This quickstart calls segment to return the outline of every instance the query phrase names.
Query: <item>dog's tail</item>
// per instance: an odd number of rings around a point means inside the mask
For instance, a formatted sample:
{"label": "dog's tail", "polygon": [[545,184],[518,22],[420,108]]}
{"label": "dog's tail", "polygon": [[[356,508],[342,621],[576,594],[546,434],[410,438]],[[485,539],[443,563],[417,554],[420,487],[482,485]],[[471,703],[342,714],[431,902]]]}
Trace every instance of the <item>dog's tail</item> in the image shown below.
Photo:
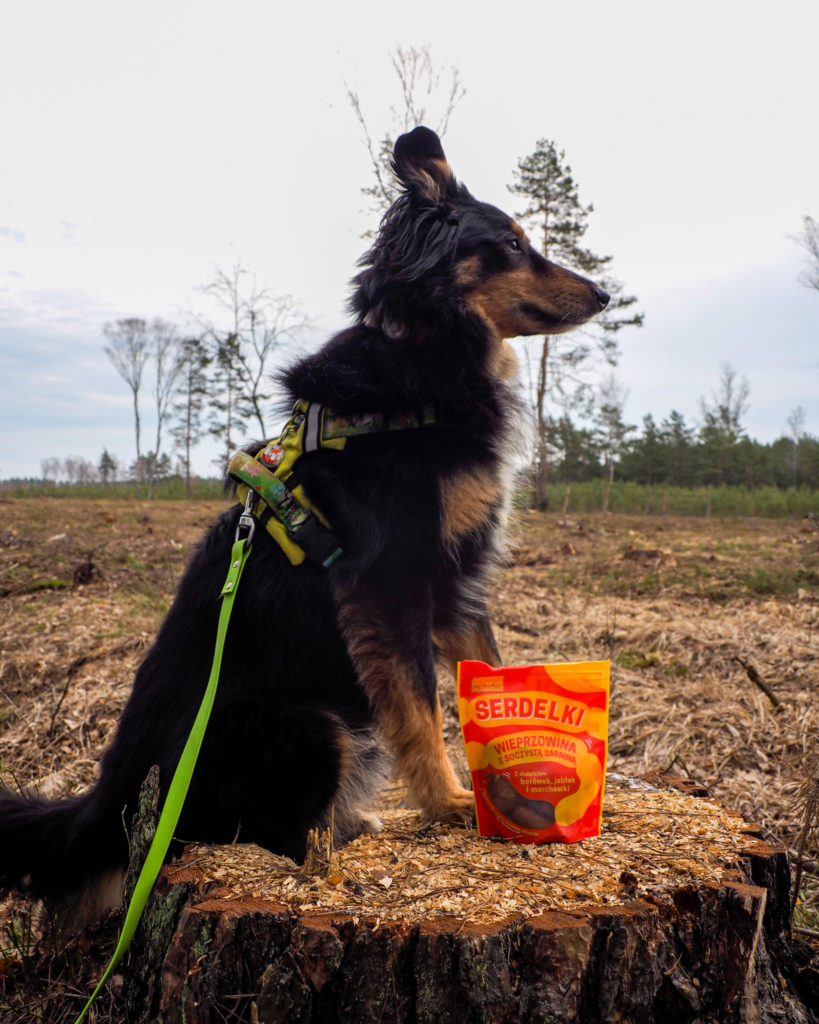
{"label": "dog's tail", "polygon": [[116,813],[103,806],[96,788],[83,795],[53,802],[36,796],[22,796],[0,788],[0,888],[16,888],[38,898],[63,898],[86,887],[127,861],[128,847],[125,830]]}

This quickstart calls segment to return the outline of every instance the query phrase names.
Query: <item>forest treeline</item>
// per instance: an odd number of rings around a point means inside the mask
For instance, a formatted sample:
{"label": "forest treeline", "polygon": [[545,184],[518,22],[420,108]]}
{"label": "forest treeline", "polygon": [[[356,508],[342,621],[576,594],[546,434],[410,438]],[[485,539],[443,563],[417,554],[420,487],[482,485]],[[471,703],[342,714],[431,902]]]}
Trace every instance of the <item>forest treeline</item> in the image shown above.
{"label": "forest treeline", "polygon": [[593,425],[579,425],[567,416],[548,420],[549,484],[564,484],[603,479],[646,485],[669,485],[685,488],[723,486],[755,489],[765,487],[818,489],[819,485],[819,439],[796,428],[789,436],[784,434],[771,443],[761,443],[742,432],[732,431],[709,422],[696,426],[687,424],[682,413],[674,411],[658,423],[653,415],[645,415],[640,431],[628,428],[629,433],[613,448],[606,433]]}
{"label": "forest treeline", "polygon": [[[762,443],[741,432],[735,437],[707,421],[699,426],[689,425],[681,413],[673,411],[658,423],[653,415],[646,415],[639,430],[627,427],[618,445],[613,445],[610,433],[598,424],[574,422],[569,415],[547,421],[548,485],[541,507],[559,511],[614,511],[680,514],[749,515],[799,515],[819,510],[819,438],[801,431],[798,414],[791,417],[791,431],[770,443]],[[5,481],[0,488],[7,493],[29,493],[40,490],[53,494],[120,497],[132,496],[145,481],[137,465],[121,469],[106,449],[97,464],[78,458],[43,460],[44,475],[37,479]],[[221,476],[202,477],[186,482],[183,464],[164,456],[154,468],[154,495],[158,498],[218,498],[222,492]],[[518,503],[524,507],[536,504],[531,465],[522,465],[518,474]]]}

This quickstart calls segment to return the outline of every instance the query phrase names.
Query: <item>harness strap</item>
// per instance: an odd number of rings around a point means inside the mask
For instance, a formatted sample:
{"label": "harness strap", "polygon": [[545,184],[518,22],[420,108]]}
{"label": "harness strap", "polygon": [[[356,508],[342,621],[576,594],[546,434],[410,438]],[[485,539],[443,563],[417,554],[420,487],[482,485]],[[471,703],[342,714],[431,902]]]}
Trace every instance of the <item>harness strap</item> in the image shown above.
{"label": "harness strap", "polygon": [[306,499],[300,500],[259,458],[240,451],[231,458],[228,469],[229,474],[240,483],[236,493],[241,500],[246,501],[248,490],[252,489],[262,500],[261,510],[254,513],[294,565],[301,564],[306,555],[326,568],[342,555],[342,551],[331,532],[306,505]]}
{"label": "harness strap", "polygon": [[269,441],[253,455],[243,451],[236,452],[229,462],[228,473],[237,483],[237,497],[244,502],[252,489],[263,501],[254,513],[293,565],[300,565],[306,558],[326,568],[344,554],[328,521],[297,481],[296,466],[303,455],[323,449],[343,451],[348,438],[389,431],[415,429],[437,423],[434,407],[428,404],[415,411],[397,413],[391,416],[379,413],[345,415],[336,412],[321,404],[298,400],[281,434]]}

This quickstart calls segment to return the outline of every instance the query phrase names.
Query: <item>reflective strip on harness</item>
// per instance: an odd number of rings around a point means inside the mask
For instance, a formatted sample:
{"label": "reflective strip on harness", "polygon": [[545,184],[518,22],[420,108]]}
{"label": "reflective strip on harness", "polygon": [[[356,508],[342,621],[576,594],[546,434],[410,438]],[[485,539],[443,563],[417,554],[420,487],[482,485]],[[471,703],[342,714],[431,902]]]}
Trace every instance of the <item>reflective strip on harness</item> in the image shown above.
{"label": "reflective strip on harness", "polygon": [[309,499],[300,485],[287,486],[301,455],[321,449],[343,450],[349,437],[433,425],[436,421],[433,406],[426,406],[413,413],[401,412],[389,417],[379,413],[351,415],[338,414],[320,404],[297,401],[292,415],[279,436],[268,441],[254,456],[242,451],[236,452],[229,462],[228,473],[237,483],[237,497],[244,503],[251,488],[261,499],[264,506],[253,511],[293,565],[299,565],[307,558],[327,568],[343,554],[327,520]]}
{"label": "reflective strip on harness", "polygon": [[322,438],[321,433],[322,407],[314,403],[309,406],[307,416],[307,424],[304,442],[304,451],[307,452],[315,451],[320,447]]}

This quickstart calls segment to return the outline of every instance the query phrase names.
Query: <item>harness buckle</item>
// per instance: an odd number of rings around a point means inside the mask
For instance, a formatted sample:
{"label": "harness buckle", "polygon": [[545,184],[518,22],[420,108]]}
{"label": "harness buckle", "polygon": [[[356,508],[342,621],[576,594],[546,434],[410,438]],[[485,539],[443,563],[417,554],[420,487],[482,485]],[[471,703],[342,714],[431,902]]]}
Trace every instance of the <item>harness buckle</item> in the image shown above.
{"label": "harness buckle", "polygon": [[248,545],[251,543],[255,532],[256,521],[253,515],[253,508],[256,496],[253,490],[249,489],[246,499],[244,509],[238,521],[235,537],[235,541],[240,541],[242,530],[248,530],[247,536],[245,539]]}

